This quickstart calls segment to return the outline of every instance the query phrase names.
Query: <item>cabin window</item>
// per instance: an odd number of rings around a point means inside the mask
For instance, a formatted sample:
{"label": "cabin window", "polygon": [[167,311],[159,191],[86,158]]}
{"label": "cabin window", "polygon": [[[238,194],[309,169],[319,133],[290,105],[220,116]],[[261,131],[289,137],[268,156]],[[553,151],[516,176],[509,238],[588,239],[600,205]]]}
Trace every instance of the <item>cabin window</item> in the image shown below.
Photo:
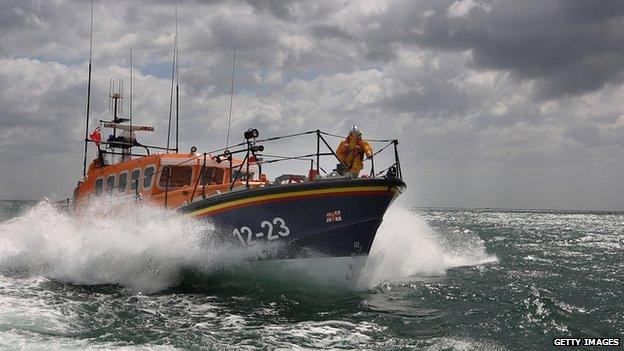
{"label": "cabin window", "polygon": [[201,179],[201,185],[223,184],[224,171],[222,168],[214,167],[204,167],[203,172]]}
{"label": "cabin window", "polygon": [[98,178],[95,183],[95,193],[98,194],[102,192],[102,191],[104,180],[103,178]]}
{"label": "cabin window", "polygon": [[154,175],[154,170],[155,170],[154,166],[150,166],[145,168],[144,174],[143,187],[146,189],[150,188],[152,184],[152,179]]}
{"label": "cabin window", "polygon": [[163,167],[160,176],[159,187],[163,188],[167,188],[167,182],[169,179],[169,188],[176,188],[190,185],[192,178],[192,173],[193,171],[191,166],[172,166],[168,165]]}
{"label": "cabin window", "polygon": [[137,188],[138,182],[137,181],[140,177],[140,170],[138,169],[132,171],[131,175],[130,190],[134,192],[138,189]]}
{"label": "cabin window", "polygon": [[128,172],[124,172],[120,174],[119,173],[118,187],[118,191],[122,193],[126,191],[127,183]]}
{"label": "cabin window", "polygon": [[115,187],[115,180],[116,176],[114,175],[109,175],[106,182],[106,190],[108,191],[112,191]]}

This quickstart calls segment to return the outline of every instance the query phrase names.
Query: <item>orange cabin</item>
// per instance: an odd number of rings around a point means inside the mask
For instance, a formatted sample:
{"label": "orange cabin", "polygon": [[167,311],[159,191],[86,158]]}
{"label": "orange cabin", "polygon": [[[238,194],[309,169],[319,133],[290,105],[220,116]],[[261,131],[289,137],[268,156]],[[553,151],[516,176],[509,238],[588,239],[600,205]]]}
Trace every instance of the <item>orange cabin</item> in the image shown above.
{"label": "orange cabin", "polygon": [[268,182],[264,173],[253,179],[258,168],[250,163],[249,174],[246,174],[246,164],[241,169],[240,174],[237,174],[242,161],[233,159],[231,173],[229,161],[218,162],[208,155],[204,166],[204,154],[192,154],[172,153],[168,154],[154,154],[109,165],[100,166],[100,160],[96,159],[90,164],[85,182],[79,182],[75,192],[75,200],[79,201],[93,195],[107,193],[124,196],[137,196],[174,208],[194,201],[230,190],[232,183],[231,179],[237,178],[232,189],[238,189],[246,186],[248,176],[250,188],[264,187]]}

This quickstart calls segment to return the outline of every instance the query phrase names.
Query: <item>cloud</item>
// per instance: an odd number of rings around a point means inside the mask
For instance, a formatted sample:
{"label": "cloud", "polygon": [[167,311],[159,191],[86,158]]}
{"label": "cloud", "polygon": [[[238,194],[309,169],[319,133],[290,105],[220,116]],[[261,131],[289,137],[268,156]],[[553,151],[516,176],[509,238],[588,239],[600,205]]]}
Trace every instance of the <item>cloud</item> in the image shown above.
{"label": "cloud", "polygon": [[446,14],[450,18],[456,18],[463,17],[469,14],[472,10],[479,9],[487,11],[485,12],[492,10],[489,6],[480,2],[472,0],[460,0],[452,3],[449,7]]}
{"label": "cloud", "polygon": [[[622,191],[600,191],[573,205],[568,188],[580,188],[593,178],[587,168],[601,173],[601,184],[617,186],[624,169],[622,163],[624,120],[621,114],[623,58],[622,39],[624,6],[620,2],[475,0],[363,1],[179,1],[181,111],[181,148],[186,149],[194,144],[207,151],[225,144],[232,65],[232,46],[237,45],[232,140],[239,140],[241,131],[256,126],[264,136],[319,129],[341,134],[352,124],[359,124],[367,137],[398,137],[410,190],[407,196],[420,205],[470,205],[541,207],[530,199],[542,199],[550,205],[624,208]],[[0,169],[0,193],[21,197],[33,197],[51,191],[70,194],[75,179],[81,173],[89,29],[89,1],[7,1],[0,3],[0,114],[0,163],[11,166]],[[141,136],[143,142],[160,145],[166,137],[170,93],[171,53],[174,38],[173,1],[95,1],[92,121],[108,118],[106,104],[109,78],[129,80],[129,49],[134,49],[134,112],[137,123],[155,125],[156,133]],[[278,143],[266,146],[272,153],[304,153],[314,151],[315,141],[305,139],[290,146]],[[36,174],[43,164],[50,175],[46,182],[11,182],[20,173]],[[541,195],[554,176],[564,185],[547,202]],[[488,189],[488,195],[480,199],[479,190],[487,189],[487,184],[496,184],[503,197]],[[275,173],[294,170],[277,165]]]}
{"label": "cloud", "polygon": [[618,84],[622,78],[622,67],[620,63],[623,57],[622,34],[624,26],[620,18],[624,10],[624,4],[617,1],[605,1],[598,5],[580,1],[492,1],[487,4],[470,1],[453,2],[446,12],[462,16],[434,15],[427,19],[420,34],[412,40],[422,45],[448,50],[470,51],[472,55],[469,65],[478,69],[492,69],[510,71],[519,79],[530,79],[537,83],[534,97],[538,99],[555,99],[565,95],[577,95],[598,90],[606,84]]}

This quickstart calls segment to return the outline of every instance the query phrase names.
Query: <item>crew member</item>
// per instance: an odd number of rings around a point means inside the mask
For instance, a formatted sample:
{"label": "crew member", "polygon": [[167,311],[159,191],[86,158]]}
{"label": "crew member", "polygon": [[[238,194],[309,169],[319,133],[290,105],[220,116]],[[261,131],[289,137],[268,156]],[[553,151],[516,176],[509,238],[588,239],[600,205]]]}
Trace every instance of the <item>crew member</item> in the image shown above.
{"label": "crew member", "polygon": [[341,162],[346,166],[346,170],[351,173],[356,179],[363,167],[364,154],[368,158],[372,157],[373,151],[369,143],[362,139],[362,134],[356,125],[353,125],[346,139],[341,142],[336,151],[336,154]]}

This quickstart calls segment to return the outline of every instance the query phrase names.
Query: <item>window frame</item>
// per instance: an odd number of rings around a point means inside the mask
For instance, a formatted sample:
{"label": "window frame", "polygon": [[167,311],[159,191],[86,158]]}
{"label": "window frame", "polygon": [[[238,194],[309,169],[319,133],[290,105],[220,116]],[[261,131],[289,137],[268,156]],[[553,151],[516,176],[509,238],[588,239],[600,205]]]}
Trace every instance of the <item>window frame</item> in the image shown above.
{"label": "window frame", "polygon": [[[250,181],[254,181],[255,171],[249,170],[251,171],[247,173],[245,170],[238,171],[238,169],[232,169],[230,182],[233,182],[235,178],[238,181],[246,181],[248,177]],[[237,173],[241,175],[236,178]],[[243,175],[247,176],[245,178],[241,177]]]}
{"label": "window frame", "polygon": [[[117,177],[117,175],[118,174],[114,173],[109,175],[106,177],[106,192],[110,192],[112,193],[116,187]],[[112,187],[109,188],[109,179],[111,179],[112,177],[113,181]]]}
{"label": "window frame", "polygon": [[165,168],[166,167],[189,167],[191,170],[191,175],[190,180],[188,185],[177,187],[169,187],[169,190],[183,188],[183,187],[192,185],[194,181],[195,169],[194,165],[161,165],[161,167],[156,184],[157,184],[158,189],[162,190],[166,190],[166,186],[161,186],[160,183],[161,180],[166,179]]}
{"label": "window frame", "polygon": [[[101,194],[104,190],[105,177],[101,176],[97,178],[96,179],[94,183],[94,193],[97,194]],[[101,186],[100,184],[99,190],[97,185],[98,183],[98,181],[101,181]]]}
{"label": "window frame", "polygon": [[[128,171],[123,171],[118,174],[117,181],[118,192],[120,193],[124,193],[127,191],[129,182],[128,181],[129,176]],[[122,175],[126,174],[126,178],[124,186],[122,191],[120,182]]]}
{"label": "window frame", "polygon": [[[155,182],[156,175],[156,166],[154,163],[143,168],[143,176],[142,189],[145,190],[150,190],[153,186]],[[153,171],[153,172],[150,176],[150,184],[147,186],[145,186],[145,181],[148,179],[146,175],[146,170],[152,167]]]}
{"label": "window frame", "polygon": [[[131,170],[129,176],[129,182],[128,191],[134,193],[142,188],[140,187],[141,182],[142,168],[138,167]],[[138,171],[139,173],[137,178],[132,178],[132,173],[136,172],[134,171]],[[138,187],[134,188],[133,189],[133,184],[135,184],[134,179],[139,179],[139,183],[138,181],[136,185]]]}
{"label": "window frame", "polygon": [[[218,182],[213,183],[209,184],[205,184],[206,186],[219,185],[225,184],[227,181],[226,173],[226,169],[220,167],[210,166],[202,166],[206,169],[216,169],[220,170],[221,176],[221,177]],[[204,181],[205,175],[201,174],[201,179],[200,177],[198,185],[202,186],[204,185]],[[201,169],[200,168],[200,173],[201,173]]]}

